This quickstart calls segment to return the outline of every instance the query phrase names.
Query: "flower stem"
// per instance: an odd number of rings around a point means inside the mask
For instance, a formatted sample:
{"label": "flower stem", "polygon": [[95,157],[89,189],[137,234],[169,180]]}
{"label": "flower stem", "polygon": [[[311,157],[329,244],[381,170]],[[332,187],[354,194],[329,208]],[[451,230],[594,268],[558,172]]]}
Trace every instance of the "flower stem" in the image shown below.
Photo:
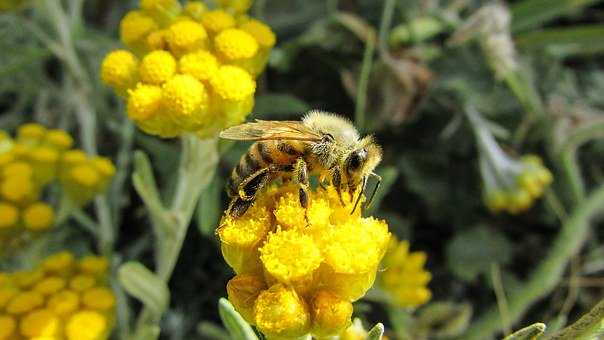
{"label": "flower stem", "polygon": [[[560,280],[570,257],[578,251],[584,242],[589,231],[590,221],[604,211],[604,185],[600,185],[592,194],[579,204],[562,227],[555,240],[546,258],[539,265],[530,278],[522,287],[511,292],[509,299],[509,323],[516,323],[536,301],[544,297],[552,291]],[[500,316],[496,307],[492,307],[487,313],[476,321],[468,330],[463,339],[484,339],[488,338],[501,329]]]}

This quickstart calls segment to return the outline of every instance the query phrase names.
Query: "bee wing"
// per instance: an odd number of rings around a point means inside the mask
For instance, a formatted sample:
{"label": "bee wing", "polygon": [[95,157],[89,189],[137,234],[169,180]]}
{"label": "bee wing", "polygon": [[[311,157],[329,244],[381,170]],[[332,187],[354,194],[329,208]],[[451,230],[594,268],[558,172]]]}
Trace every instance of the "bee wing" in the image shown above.
{"label": "bee wing", "polygon": [[291,140],[314,141],[320,141],[322,136],[306,126],[301,121],[275,121],[257,120],[254,122],[246,123],[225,129],[220,133],[220,137],[225,139],[236,140],[254,141],[261,140]]}

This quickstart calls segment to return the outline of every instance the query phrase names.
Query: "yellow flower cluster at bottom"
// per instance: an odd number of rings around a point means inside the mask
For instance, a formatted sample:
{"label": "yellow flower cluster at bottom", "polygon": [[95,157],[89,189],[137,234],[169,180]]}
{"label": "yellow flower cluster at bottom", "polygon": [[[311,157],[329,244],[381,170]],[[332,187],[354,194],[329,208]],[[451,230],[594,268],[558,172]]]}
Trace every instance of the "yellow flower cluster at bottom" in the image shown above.
{"label": "yellow flower cluster at bottom", "polygon": [[25,339],[48,340],[108,340],[114,322],[115,314],[115,297],[108,285],[107,278],[108,263],[103,257],[89,256],[76,260],[70,252],[64,251],[48,257],[34,270],[8,273],[0,273],[0,340],[20,340]]}
{"label": "yellow flower cluster at bottom", "polygon": [[298,189],[295,185],[286,185],[280,188],[273,187],[263,194],[242,217],[235,219],[229,216],[224,217],[217,232],[220,238],[223,257],[237,274],[227,285],[228,298],[240,314],[269,338],[295,338],[309,333],[319,337],[337,335],[350,325],[353,308],[351,303],[362,297],[373,284],[378,266],[388,246],[390,235],[386,222],[370,217],[361,217],[359,208],[351,215],[353,205],[349,196],[345,194],[343,206],[333,187],[312,191],[308,211],[299,204]]}
{"label": "yellow flower cluster at bottom", "polygon": [[431,273],[423,269],[426,261],[426,253],[422,252],[409,252],[409,243],[405,241],[398,242],[394,237],[382,262],[383,269],[380,273],[378,280],[378,285],[391,297],[393,304],[403,307],[417,307],[427,302],[431,297],[431,292],[426,286],[431,279]]}

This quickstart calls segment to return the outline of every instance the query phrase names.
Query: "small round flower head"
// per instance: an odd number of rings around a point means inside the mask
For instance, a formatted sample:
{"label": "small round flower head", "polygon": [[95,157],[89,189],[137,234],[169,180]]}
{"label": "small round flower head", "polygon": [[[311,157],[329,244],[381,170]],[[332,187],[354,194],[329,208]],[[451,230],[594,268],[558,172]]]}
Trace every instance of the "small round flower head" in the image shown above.
{"label": "small round flower head", "polygon": [[255,303],[255,323],[258,329],[268,336],[283,337],[299,337],[308,333],[311,325],[311,320],[307,305],[298,295],[295,291],[281,284],[276,284],[267,290],[263,291],[258,297]]}
{"label": "small round flower head", "polygon": [[213,90],[221,99],[233,101],[240,101],[245,99],[252,95],[255,91],[256,85],[255,81],[250,74],[241,68],[234,66],[225,65],[220,67],[214,76],[210,79],[210,83]]}
{"label": "small round flower head", "polygon": [[75,275],[70,281],[69,284],[69,288],[77,292],[81,292],[91,288],[96,284],[96,280],[94,276],[86,274]]}
{"label": "small round flower head", "polygon": [[67,274],[73,267],[75,260],[73,254],[67,251],[62,251],[48,257],[42,262],[41,266],[44,271],[48,273],[63,274]]}
{"label": "small round flower head", "polygon": [[59,334],[60,327],[60,320],[53,312],[47,309],[39,309],[29,313],[22,318],[19,326],[21,334],[29,338],[44,337],[53,337]]}
{"label": "small round flower head", "polygon": [[254,316],[254,304],[259,294],[267,288],[264,278],[260,275],[256,274],[238,274],[227,283],[227,292],[229,300],[246,321],[251,323],[255,323]]}
{"label": "small round flower head", "polygon": [[19,293],[18,289],[10,285],[6,285],[2,286],[0,284],[0,309],[3,309],[8,303],[11,299]]}
{"label": "small round flower head", "polygon": [[6,165],[3,169],[2,173],[3,177],[7,178],[16,177],[30,178],[33,174],[33,170],[30,164],[23,161],[17,161]]}
{"label": "small round flower head", "polygon": [[165,12],[173,10],[174,8],[178,9],[180,6],[178,0],[141,0],[140,5],[141,9],[151,12]]}
{"label": "small round flower head", "polygon": [[160,85],[172,78],[176,71],[176,61],[173,56],[169,52],[161,50],[157,50],[146,55],[141,62],[139,71],[141,80],[147,84],[156,85]]}
{"label": "small round flower head", "polygon": [[249,19],[240,25],[239,28],[254,37],[257,42],[261,48],[268,49],[272,48],[276,42],[276,37],[274,33],[270,28],[270,27],[258,20],[254,19]]}
{"label": "small round flower head", "polygon": [[15,284],[21,288],[30,288],[42,279],[44,275],[43,271],[39,270],[33,270],[29,271],[24,271],[18,272],[13,274],[13,280]]}
{"label": "small round flower head", "polygon": [[78,165],[83,163],[87,161],[87,155],[81,150],[69,150],[64,153],[62,159],[62,165],[66,168]]}
{"label": "small round flower head", "polygon": [[337,335],[348,327],[351,323],[351,318],[353,310],[352,304],[348,301],[341,298],[337,295],[327,290],[319,290],[312,298],[310,306],[311,317],[313,321],[313,326],[312,333],[317,336],[323,337]]}
{"label": "small round flower head", "polygon": [[168,29],[167,34],[167,42],[173,54],[179,56],[205,47],[208,38],[206,31],[202,25],[192,20],[182,20],[174,22]]}
{"label": "small round flower head", "polygon": [[182,74],[184,75],[176,75],[165,84],[162,91],[163,101],[163,105],[175,123],[185,128],[192,128],[203,123],[209,102],[208,94],[204,85],[198,80],[190,75]]}
{"label": "small round flower head", "polygon": [[0,231],[4,229],[14,227],[17,223],[19,219],[19,212],[18,208],[11,204],[4,202],[0,202]]}
{"label": "small round flower head", "polygon": [[189,16],[195,20],[200,21],[203,14],[208,11],[208,9],[204,2],[200,1],[188,1],[184,7],[184,12]]}
{"label": "small round flower head", "polygon": [[138,69],[139,61],[131,52],[124,50],[117,50],[109,53],[102,62],[101,69],[101,78],[104,83],[113,88],[120,93],[124,93],[129,88],[133,87],[136,83],[138,79]]}
{"label": "small round flower head", "polygon": [[71,316],[65,327],[65,334],[68,340],[94,340],[98,339],[108,331],[108,323],[106,318],[101,313],[94,311],[80,311]]}
{"label": "small round flower head", "polygon": [[201,81],[207,81],[217,73],[219,65],[217,60],[212,53],[203,50],[183,55],[179,61],[179,71],[184,74],[188,74]]}
{"label": "small round flower head", "polygon": [[3,182],[1,182],[0,187],[0,196],[6,200],[13,203],[22,204],[35,200],[36,196],[36,189],[34,184],[31,178],[24,176],[10,176],[12,177],[5,178]]}
{"label": "small round flower head", "polygon": [[431,278],[431,274],[427,271],[423,269],[426,261],[426,254],[423,252],[409,252],[409,243],[406,241],[397,242],[394,238],[382,262],[384,269],[380,274],[380,285],[392,298],[393,303],[402,307],[417,307],[427,302],[431,297],[431,291],[426,287]]}
{"label": "small round flower head", "polygon": [[83,305],[89,308],[101,311],[111,310],[115,305],[115,298],[112,292],[108,289],[104,287],[94,287],[84,292],[82,296],[82,301]]}
{"label": "small round flower head", "polygon": [[218,0],[219,5],[224,8],[231,9],[237,13],[244,13],[248,11],[252,4],[252,0]]}
{"label": "small round flower head", "polygon": [[46,132],[46,128],[38,123],[27,123],[22,125],[18,128],[17,135],[17,140],[24,143],[36,143],[40,141]]}
{"label": "small round flower head", "polygon": [[14,320],[16,319],[11,316],[5,315],[0,315],[0,339],[11,339],[15,336],[17,325],[16,321]]}
{"label": "small round flower head", "polygon": [[51,206],[47,204],[42,202],[38,202],[31,205],[24,210],[23,215],[23,221],[26,228],[30,230],[37,231],[45,230],[53,226],[55,214]]}
{"label": "small round flower head", "polygon": [[54,294],[61,290],[66,286],[66,282],[63,278],[56,276],[48,276],[43,279],[36,284],[33,288],[33,290],[38,292],[45,296]]}
{"label": "small round flower head", "polygon": [[136,122],[139,122],[147,120],[151,118],[157,114],[160,108],[162,100],[162,92],[159,86],[152,85],[138,84],[134,90],[130,91],[130,94],[128,98],[127,111],[129,118]]}
{"label": "small round flower head", "polygon": [[151,32],[145,39],[146,49],[150,51],[161,50],[167,49],[168,45],[167,38],[167,30],[162,29]]}
{"label": "small round flower head", "polygon": [[252,35],[240,29],[231,28],[222,31],[215,37],[214,42],[215,48],[219,55],[227,61],[232,61],[251,58],[257,53],[259,47],[258,44]]}
{"label": "small round flower head", "polygon": [[44,299],[40,293],[32,291],[27,291],[18,294],[7,304],[5,309],[7,313],[15,315],[26,313],[35,309],[43,305]]}
{"label": "small round flower head", "polygon": [[214,10],[204,13],[201,18],[201,21],[203,25],[210,34],[216,34],[224,30],[235,26],[236,22],[234,17],[230,14],[223,10]]}
{"label": "small round flower head", "polygon": [[45,135],[45,142],[51,147],[57,150],[62,151],[66,150],[72,147],[73,143],[73,138],[66,132],[62,130],[56,129],[49,129]]}
{"label": "small round flower head", "polygon": [[120,38],[123,43],[132,48],[137,49],[141,47],[147,35],[158,29],[157,23],[152,18],[141,11],[131,11],[120,21]]}
{"label": "small round flower head", "polygon": [[67,290],[63,290],[52,295],[48,300],[47,304],[47,308],[54,312],[56,314],[62,317],[66,316],[71,314],[78,309],[80,301],[79,295],[73,291]]}
{"label": "small round flower head", "polygon": [[93,256],[89,255],[84,257],[80,260],[79,267],[82,272],[88,274],[98,276],[105,275],[109,267],[109,264],[106,258],[101,256]]}

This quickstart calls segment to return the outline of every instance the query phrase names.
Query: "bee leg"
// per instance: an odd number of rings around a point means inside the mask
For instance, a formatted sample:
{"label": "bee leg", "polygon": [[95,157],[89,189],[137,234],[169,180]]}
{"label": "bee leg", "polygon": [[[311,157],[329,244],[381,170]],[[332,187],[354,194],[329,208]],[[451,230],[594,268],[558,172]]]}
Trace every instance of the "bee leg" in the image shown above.
{"label": "bee leg", "polygon": [[252,204],[254,200],[244,200],[239,197],[234,197],[231,201],[227,210],[227,214],[234,218],[238,218],[242,216],[248,209]]}
{"label": "bee leg", "polygon": [[345,204],[342,198],[341,185],[341,177],[340,172],[338,167],[335,167],[332,172],[332,183],[335,187],[341,204],[342,204],[343,207]]}
{"label": "bee leg", "polygon": [[254,199],[256,192],[262,188],[268,183],[270,168],[266,167],[257,171],[246,178],[239,184],[238,189],[238,194],[239,198],[245,201],[249,201]]}
{"label": "bee leg", "polygon": [[296,182],[299,186],[299,198],[301,206],[305,209],[305,218],[308,226],[309,222],[308,217],[309,191],[309,180],[308,169],[306,163],[302,158],[298,158],[295,165],[294,170],[294,178]]}

